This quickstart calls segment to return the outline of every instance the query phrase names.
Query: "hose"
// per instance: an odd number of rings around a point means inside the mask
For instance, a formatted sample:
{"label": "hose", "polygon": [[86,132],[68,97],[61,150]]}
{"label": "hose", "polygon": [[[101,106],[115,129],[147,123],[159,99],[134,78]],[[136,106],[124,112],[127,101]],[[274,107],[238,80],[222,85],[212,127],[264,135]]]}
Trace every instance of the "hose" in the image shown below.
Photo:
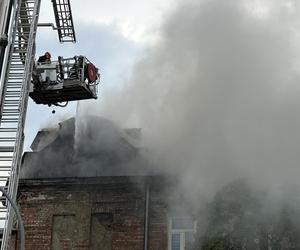
{"label": "hose", "polygon": [[0,187],[0,190],[10,203],[15,212],[18,222],[19,226],[20,236],[20,250],[25,250],[25,232],[24,225],[22,220],[21,215],[17,206],[15,202],[11,198],[8,194],[3,187]]}

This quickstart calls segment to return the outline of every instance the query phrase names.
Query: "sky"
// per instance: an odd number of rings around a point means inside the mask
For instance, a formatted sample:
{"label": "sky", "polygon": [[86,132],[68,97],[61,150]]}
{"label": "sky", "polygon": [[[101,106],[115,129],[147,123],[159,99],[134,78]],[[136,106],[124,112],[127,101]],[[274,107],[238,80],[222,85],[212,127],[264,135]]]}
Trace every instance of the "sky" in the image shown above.
{"label": "sky", "polygon": [[[57,33],[49,28],[39,27],[37,35],[37,56],[41,55],[46,51],[50,51],[52,55],[53,60],[59,56],[68,57],[72,57],[75,55],[84,55],[96,65],[100,69],[101,77],[101,82],[98,90],[99,96],[99,100],[81,101],[81,105],[87,102],[91,102],[91,106],[96,105],[101,105],[101,100],[102,94],[108,87],[111,92],[111,86],[118,88],[130,74],[133,65],[143,53],[143,51],[157,43],[159,40],[160,27],[165,17],[175,8],[177,4],[175,0],[166,0],[162,1],[156,0],[130,0],[126,1],[116,0],[89,0],[87,5],[85,1],[77,0],[72,0],[71,3],[77,43],[69,43],[59,44]],[[29,150],[30,145],[39,129],[44,127],[55,126],[58,122],[76,114],[77,102],[72,102],[65,108],[48,107],[44,105],[36,105],[30,98],[27,114],[25,133],[25,150]],[[42,1],[41,10],[39,20],[40,23],[54,23],[54,16],[52,8],[51,1]],[[53,116],[52,112],[53,108],[56,112]]]}
{"label": "sky", "polygon": [[[85,1],[77,0],[72,0],[71,3],[77,43],[73,44],[67,43],[63,44],[59,43],[57,33],[49,28],[38,28],[37,39],[37,57],[46,51],[50,51],[53,59],[59,56],[68,57],[72,57],[75,55],[84,55],[96,65],[100,69],[101,77],[101,82],[98,90],[99,98],[97,101],[81,101],[80,105],[88,104],[89,107],[102,105],[102,100],[110,98],[112,87],[117,90],[123,87],[125,83],[131,75],[133,71],[133,66],[147,54],[147,51],[161,42],[161,34],[164,25],[169,16],[173,14],[177,7],[184,3],[193,2],[192,0],[166,0],[162,1],[158,0],[130,0],[126,1],[116,0],[89,0],[87,5]],[[25,150],[29,150],[30,145],[36,134],[40,128],[52,126],[56,126],[58,122],[76,114],[77,102],[70,103],[66,108],[48,107],[44,105],[36,105],[30,98],[28,109],[25,132]],[[249,1],[243,0],[253,14],[262,17],[268,15],[272,0],[256,1]],[[39,22],[54,23],[54,16],[51,1],[42,1]],[[289,6],[292,1],[283,1]],[[56,112],[53,116],[52,112],[53,108]]]}

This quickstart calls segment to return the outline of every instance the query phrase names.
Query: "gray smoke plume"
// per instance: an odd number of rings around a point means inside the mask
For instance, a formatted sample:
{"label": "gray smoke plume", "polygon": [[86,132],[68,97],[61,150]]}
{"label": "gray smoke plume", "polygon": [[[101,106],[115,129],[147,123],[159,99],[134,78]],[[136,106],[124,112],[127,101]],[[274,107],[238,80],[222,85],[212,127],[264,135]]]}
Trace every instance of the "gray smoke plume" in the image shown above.
{"label": "gray smoke plume", "polygon": [[208,197],[225,184],[237,178],[246,178],[265,189],[276,190],[275,194],[282,195],[292,187],[299,188],[298,181],[300,174],[300,119],[299,36],[299,4],[295,1],[249,1],[231,0],[225,1],[209,0],[181,5],[167,20],[161,32],[161,41],[154,47],[149,49],[134,68],[130,78],[120,89],[110,89],[111,94],[104,95],[99,113],[122,124],[143,128],[145,143],[164,164],[163,171],[175,173],[182,177],[182,185],[188,188],[191,194],[195,193]]}

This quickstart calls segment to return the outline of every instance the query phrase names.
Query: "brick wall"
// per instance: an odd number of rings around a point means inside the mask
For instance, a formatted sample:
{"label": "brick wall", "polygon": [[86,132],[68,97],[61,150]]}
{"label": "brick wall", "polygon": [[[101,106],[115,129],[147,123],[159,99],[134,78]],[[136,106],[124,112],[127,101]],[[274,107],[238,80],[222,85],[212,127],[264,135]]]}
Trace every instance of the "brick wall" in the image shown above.
{"label": "brick wall", "polygon": [[90,250],[140,250],[144,249],[145,187],[148,182],[150,187],[148,250],[167,250],[167,209],[166,198],[163,194],[163,180],[159,177],[146,178],[142,177],[101,177],[99,178],[86,178],[30,180],[20,180],[18,199],[25,226],[26,236],[26,249],[33,250],[54,250],[59,249]]}

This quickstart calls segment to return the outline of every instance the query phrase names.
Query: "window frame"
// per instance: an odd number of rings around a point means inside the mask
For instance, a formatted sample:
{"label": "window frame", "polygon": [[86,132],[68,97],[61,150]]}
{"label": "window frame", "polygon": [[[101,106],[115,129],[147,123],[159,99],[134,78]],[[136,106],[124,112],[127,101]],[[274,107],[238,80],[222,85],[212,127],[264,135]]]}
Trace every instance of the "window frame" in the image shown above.
{"label": "window frame", "polygon": [[172,245],[172,237],[173,233],[176,233],[180,234],[180,250],[185,250],[185,233],[190,232],[191,232],[194,234],[196,233],[197,229],[197,221],[195,220],[193,220],[193,229],[172,229],[172,222],[174,218],[189,218],[190,220],[190,217],[186,216],[168,216],[168,250],[173,250],[171,249]]}

